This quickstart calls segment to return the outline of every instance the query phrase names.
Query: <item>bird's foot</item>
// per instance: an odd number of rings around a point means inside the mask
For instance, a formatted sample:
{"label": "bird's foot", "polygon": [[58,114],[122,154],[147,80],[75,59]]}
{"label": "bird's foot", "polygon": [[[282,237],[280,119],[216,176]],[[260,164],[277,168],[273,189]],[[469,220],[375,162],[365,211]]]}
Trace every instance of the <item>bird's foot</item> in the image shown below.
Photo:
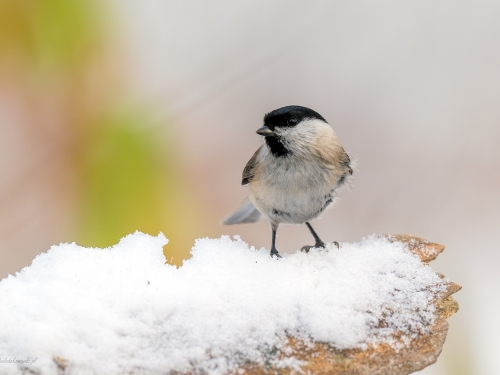
{"label": "bird's foot", "polygon": [[282,257],[281,256],[276,248],[272,248],[270,252],[270,256],[273,257],[275,254],[278,259]]}
{"label": "bird's foot", "polygon": [[[301,250],[303,252],[309,253],[310,249],[315,248],[323,249],[327,246],[322,242],[318,242],[313,246],[307,245],[302,247]],[[340,247],[338,242],[334,240],[333,244],[338,248]]]}

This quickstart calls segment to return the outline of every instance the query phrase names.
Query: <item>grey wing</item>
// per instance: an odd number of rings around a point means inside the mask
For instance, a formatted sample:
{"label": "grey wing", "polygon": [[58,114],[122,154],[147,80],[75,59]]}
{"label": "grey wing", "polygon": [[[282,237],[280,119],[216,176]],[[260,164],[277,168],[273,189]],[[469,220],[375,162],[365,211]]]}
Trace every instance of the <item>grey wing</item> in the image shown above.
{"label": "grey wing", "polygon": [[253,223],[257,222],[261,219],[262,215],[255,207],[251,201],[247,197],[242,205],[230,216],[223,221],[223,225],[228,225],[244,223]]}
{"label": "grey wing", "polygon": [[241,185],[246,186],[253,180],[255,172],[254,173],[257,157],[262,147],[261,145],[253,155],[249,161],[247,163],[243,171],[242,176],[242,180]]}

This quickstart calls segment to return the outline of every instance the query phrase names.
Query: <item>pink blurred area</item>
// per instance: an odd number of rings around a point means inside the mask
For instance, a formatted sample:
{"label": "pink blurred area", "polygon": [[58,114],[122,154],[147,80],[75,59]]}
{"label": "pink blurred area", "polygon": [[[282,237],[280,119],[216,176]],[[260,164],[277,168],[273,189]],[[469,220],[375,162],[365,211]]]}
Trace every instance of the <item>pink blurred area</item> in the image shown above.
{"label": "pink blurred area", "polygon": [[[190,191],[184,197],[187,205],[196,202],[203,223],[183,219],[182,226],[192,226],[187,243],[204,236],[239,235],[252,246],[270,248],[270,232],[266,223],[225,227],[218,224],[246,198],[246,189],[240,186],[242,168],[262,141],[255,133],[265,112],[290,104],[309,106],[323,115],[332,124],[349,155],[360,160],[353,188],[313,226],[324,241],[355,241],[372,233],[412,234],[446,245],[448,249],[431,266],[465,287],[456,297],[461,309],[450,321],[451,329],[441,359],[421,374],[499,374],[496,354],[500,346],[500,327],[496,313],[500,307],[496,290],[500,284],[498,237],[500,215],[500,53],[498,46],[500,3],[493,1],[335,1],[298,2],[276,1],[233,2],[225,0],[207,3],[199,0],[176,2],[130,0],[109,2],[103,16],[110,17],[113,33],[91,64],[94,90],[87,89],[85,110],[90,112],[116,97],[147,105],[165,128],[163,133],[175,141],[175,160]],[[74,165],[59,153],[64,133],[65,117],[56,109],[69,108],[52,103],[61,96],[42,96],[29,77],[21,75],[11,79],[4,68],[0,88],[0,277],[17,271],[52,244],[74,240],[77,222],[75,210],[79,192]],[[276,244],[281,252],[293,252],[312,241],[306,227],[281,226]],[[101,81],[111,74],[114,89],[106,90]],[[169,226],[161,228],[169,238]]]}

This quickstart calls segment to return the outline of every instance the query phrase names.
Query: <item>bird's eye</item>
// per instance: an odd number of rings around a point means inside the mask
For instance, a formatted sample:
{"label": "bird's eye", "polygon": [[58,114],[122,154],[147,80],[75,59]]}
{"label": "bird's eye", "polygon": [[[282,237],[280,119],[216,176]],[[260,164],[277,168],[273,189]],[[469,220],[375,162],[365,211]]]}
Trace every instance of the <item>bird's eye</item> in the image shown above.
{"label": "bird's eye", "polygon": [[290,126],[294,126],[297,125],[298,121],[297,118],[293,117],[292,117],[287,120],[287,124]]}

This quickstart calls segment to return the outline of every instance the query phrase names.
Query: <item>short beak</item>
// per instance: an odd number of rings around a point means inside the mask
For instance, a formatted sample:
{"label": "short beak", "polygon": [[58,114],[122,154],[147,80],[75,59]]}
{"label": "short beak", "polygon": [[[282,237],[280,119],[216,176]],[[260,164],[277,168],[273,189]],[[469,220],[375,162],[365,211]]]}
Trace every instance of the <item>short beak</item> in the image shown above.
{"label": "short beak", "polygon": [[258,134],[266,137],[273,136],[275,135],[274,131],[273,131],[268,127],[266,126],[264,126],[260,128],[255,132]]}

